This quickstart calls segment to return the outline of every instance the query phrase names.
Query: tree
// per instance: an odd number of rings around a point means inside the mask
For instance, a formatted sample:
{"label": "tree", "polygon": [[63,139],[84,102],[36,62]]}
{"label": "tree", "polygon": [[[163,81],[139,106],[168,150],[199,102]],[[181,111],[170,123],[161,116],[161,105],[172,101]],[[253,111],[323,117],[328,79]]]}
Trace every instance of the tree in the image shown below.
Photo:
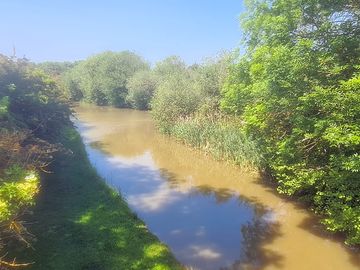
{"label": "tree", "polygon": [[185,63],[180,57],[176,56],[171,56],[157,63],[156,64],[154,70],[155,74],[160,78],[165,78],[169,76],[173,76],[174,74],[187,73],[187,68]]}
{"label": "tree", "polygon": [[192,71],[187,68],[184,62],[177,57],[170,57],[156,65],[154,71],[157,77],[158,84],[153,98],[151,102],[152,114],[161,130],[165,132],[170,132],[171,127],[177,120],[189,116],[196,111],[200,103],[201,99],[200,93],[194,86],[194,77]]}
{"label": "tree", "polygon": [[145,71],[140,71],[134,74],[129,80],[127,84],[128,92],[127,99],[134,109],[135,108],[141,110],[146,110],[150,108],[150,102],[152,98],[157,85],[157,79],[154,73],[148,70],[143,70]]}
{"label": "tree", "polygon": [[360,110],[359,106],[360,98],[360,6],[357,1],[347,0],[336,1],[322,0],[266,0],[248,2],[248,11],[242,22],[245,32],[245,43],[247,51],[231,69],[230,74],[223,90],[222,107],[224,111],[240,116],[244,122],[247,133],[257,139],[258,143],[265,155],[273,175],[279,184],[278,190],[282,193],[299,196],[303,199],[313,204],[318,212],[325,215],[324,222],[329,230],[346,232],[348,244],[360,243],[360,184],[357,179],[360,166],[359,152],[360,148]]}
{"label": "tree", "polygon": [[45,167],[52,159],[55,152],[60,149],[59,144],[52,144],[64,127],[72,126],[69,118],[70,111],[55,81],[32,63],[24,59],[9,58],[0,54],[0,251],[1,255],[0,262],[1,267],[23,267],[29,264],[17,264],[15,259],[10,262],[5,261],[6,251],[10,245],[14,247],[18,240],[29,247],[29,241],[35,237],[25,229],[25,224],[22,220],[24,216],[29,214],[29,208],[35,204],[40,185],[40,179],[37,171]]}
{"label": "tree", "polygon": [[55,62],[45,61],[47,62],[43,62],[36,65],[39,68],[43,70],[48,74],[55,78],[61,77],[61,75],[72,68],[76,65],[76,62]]}
{"label": "tree", "polygon": [[67,92],[75,99],[83,98],[87,101],[99,105],[111,105],[119,107],[127,107],[126,98],[128,91],[127,86],[127,82],[137,71],[150,69],[148,65],[139,56],[129,51],[120,52],[118,53],[109,51],[91,57],[81,62],[72,69],[69,74],[64,75]]}

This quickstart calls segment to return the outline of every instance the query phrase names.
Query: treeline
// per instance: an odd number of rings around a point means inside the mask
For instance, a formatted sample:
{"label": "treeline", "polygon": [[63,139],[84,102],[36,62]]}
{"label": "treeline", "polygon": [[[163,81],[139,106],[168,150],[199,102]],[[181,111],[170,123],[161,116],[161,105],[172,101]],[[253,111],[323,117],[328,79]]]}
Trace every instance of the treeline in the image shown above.
{"label": "treeline", "polygon": [[11,257],[11,251],[24,247],[30,247],[34,236],[28,231],[24,217],[29,214],[29,210],[35,203],[40,186],[40,179],[39,174],[46,169],[56,153],[64,149],[57,144],[55,139],[63,127],[70,125],[70,110],[65,100],[60,93],[62,92],[53,79],[25,59],[9,58],[0,54],[0,257],[0,268],[5,269],[22,266]]}
{"label": "treeline", "polygon": [[84,61],[80,62],[73,68],[63,75],[63,81],[67,91],[67,95],[74,100],[82,100],[99,105],[110,105],[118,107],[128,107],[130,104],[127,99],[128,91],[127,81],[137,72],[147,70],[149,69],[149,65],[139,56],[131,52],[124,51],[119,53],[113,52],[105,52],[91,57]]}
{"label": "treeline", "polygon": [[83,101],[100,105],[110,105],[123,108],[130,107],[143,110],[150,109],[150,102],[157,89],[163,88],[165,83],[172,80],[174,81],[180,77],[189,84],[195,81],[198,94],[197,101],[193,98],[193,102],[198,102],[202,91],[209,96],[217,96],[220,94],[219,90],[220,80],[224,80],[225,76],[225,70],[229,57],[225,54],[217,59],[208,60],[201,65],[195,65],[188,67],[179,57],[171,56],[156,64],[153,68],[139,56],[129,51],[117,52],[109,51],[92,56],[83,61],[79,61],[72,66],[68,63],[49,63],[40,64],[39,67],[54,74],[61,74],[61,80],[65,90],[65,93],[70,100],[77,101]]}
{"label": "treeline", "polygon": [[323,0],[308,1],[300,0],[255,0],[247,2],[247,12],[242,18],[244,53],[225,55],[198,65],[186,66],[179,58],[171,57],[157,64],[152,68],[138,56],[128,52],[117,53],[107,52],[80,62],[62,76],[68,96],[75,100],[83,100],[101,105],[111,105],[144,109],[150,108],[160,130],[172,135],[189,144],[209,152],[219,158],[231,160],[240,165],[268,170],[278,185],[278,191],[306,202],[323,217],[322,222],[329,231],[345,233],[347,244],[360,244],[360,25],[360,5],[358,1],[348,0],[333,1]]}

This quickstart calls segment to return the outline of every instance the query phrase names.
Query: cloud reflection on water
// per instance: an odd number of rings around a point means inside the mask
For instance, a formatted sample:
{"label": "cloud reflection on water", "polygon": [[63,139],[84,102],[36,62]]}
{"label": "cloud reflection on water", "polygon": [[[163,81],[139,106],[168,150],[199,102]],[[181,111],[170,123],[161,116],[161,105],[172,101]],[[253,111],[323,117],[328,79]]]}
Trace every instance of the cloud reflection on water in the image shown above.
{"label": "cloud reflection on water", "polygon": [[136,208],[140,208],[146,211],[157,211],[164,207],[168,206],[168,205],[173,203],[179,199],[178,192],[175,192],[171,189],[170,189],[166,183],[161,183],[163,184],[158,185],[155,190],[151,192],[141,193],[130,195],[127,198],[128,203],[132,206]]}
{"label": "cloud reflection on water", "polygon": [[201,258],[203,259],[210,260],[219,259],[222,255],[221,253],[213,249],[206,246],[202,246],[194,245],[190,247],[192,254],[193,252],[193,257]]}

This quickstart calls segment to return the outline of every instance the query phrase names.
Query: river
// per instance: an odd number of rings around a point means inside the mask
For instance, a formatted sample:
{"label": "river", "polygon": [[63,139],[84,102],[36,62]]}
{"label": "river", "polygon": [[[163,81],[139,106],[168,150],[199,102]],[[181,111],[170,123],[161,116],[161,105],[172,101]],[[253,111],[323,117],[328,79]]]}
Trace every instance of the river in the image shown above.
{"label": "river", "polygon": [[360,269],[360,252],[348,248],[323,230],[314,216],[310,211],[277,195],[274,189],[264,184],[256,172],[245,172],[235,166],[216,160],[158,133],[149,113],[132,110],[90,106],[76,107],[76,124],[85,144],[87,153],[92,164],[109,185],[121,192],[131,208],[146,224],[150,231],[171,248],[172,252],[181,263],[192,269],[275,269],[298,270],[314,269],[321,270],[343,270]]}

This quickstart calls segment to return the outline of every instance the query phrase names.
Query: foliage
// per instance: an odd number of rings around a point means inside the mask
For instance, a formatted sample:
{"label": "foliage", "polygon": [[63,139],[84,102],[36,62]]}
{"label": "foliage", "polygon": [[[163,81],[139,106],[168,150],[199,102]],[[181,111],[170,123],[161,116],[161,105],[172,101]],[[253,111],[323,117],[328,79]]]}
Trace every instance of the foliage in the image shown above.
{"label": "foliage", "polygon": [[248,1],[248,11],[242,22],[245,31],[247,51],[232,67],[224,88],[221,106],[224,111],[239,116],[244,123],[244,130],[258,141],[273,174],[279,185],[278,190],[282,193],[298,196],[314,205],[316,211],[324,216],[324,222],[329,230],[346,232],[348,244],[360,244],[360,189],[359,174],[360,160],[358,154],[360,150],[360,79],[359,75],[360,59],[360,5],[355,1],[337,1],[317,0],[313,1],[295,0],[274,0],[272,1]]}
{"label": "foliage", "polygon": [[176,56],[170,56],[157,63],[156,64],[154,69],[155,75],[156,73],[158,77],[166,79],[166,78],[175,74],[183,73],[187,73],[187,68],[185,63],[180,57]]}
{"label": "foliage", "polygon": [[177,57],[172,56],[164,60],[156,65],[153,71],[157,76],[158,83],[156,89],[154,97],[151,103],[153,117],[162,131],[167,132],[171,132],[171,126],[183,119],[189,118],[198,111],[204,110],[207,105],[213,109],[217,110],[221,85],[227,73],[227,66],[230,58],[226,55],[208,61],[200,65],[188,67]]}
{"label": "foliage", "polygon": [[23,168],[14,165],[4,171],[4,176],[0,177],[0,224],[3,225],[12,221],[28,207],[34,205],[35,201],[35,197],[38,192],[39,184],[39,179],[35,172],[31,171],[24,170]]}
{"label": "foliage", "polygon": [[71,69],[66,72],[63,73],[60,78],[60,81],[64,88],[64,95],[68,100],[77,102],[84,99],[84,90],[80,88],[80,82],[82,74],[81,73],[80,62]]}
{"label": "foliage", "polygon": [[131,52],[127,51],[117,53],[115,52],[108,51],[90,57],[84,61],[79,62],[75,67],[64,74],[63,78],[65,87],[69,97],[74,100],[84,99],[85,101],[99,105],[111,105],[119,107],[127,107],[126,97],[128,92],[127,83],[131,76],[133,76],[137,71],[150,69],[148,65],[139,56]]}
{"label": "foliage", "polygon": [[[22,215],[26,214],[28,208],[34,206],[36,196],[39,190],[39,177],[34,171],[26,170],[19,166],[14,165],[6,169],[0,177],[0,228],[1,226],[0,235],[0,250],[4,249],[8,251],[11,250],[12,241],[15,239],[23,243],[28,247],[31,245],[28,241],[32,236],[21,222]],[[4,270],[7,266],[14,267],[26,266],[30,264],[18,264],[14,258],[12,262],[8,262],[4,259],[7,254],[3,254],[0,260],[0,265]]]}
{"label": "foliage", "polygon": [[161,130],[168,133],[172,124],[180,118],[184,118],[195,112],[199,105],[201,97],[193,86],[193,81],[189,75],[185,73],[180,72],[178,73],[173,73],[160,81],[151,104],[153,117],[155,118]]}
{"label": "foliage", "polygon": [[158,83],[151,104],[153,117],[161,131],[167,133],[192,146],[208,152],[217,158],[231,161],[238,165],[251,169],[263,167],[263,160],[254,142],[249,138],[245,134],[241,129],[242,125],[233,118],[226,117],[219,111],[220,91],[228,73],[228,68],[233,59],[232,54],[224,54],[213,59],[209,59],[200,65],[195,65],[188,67],[177,57],[170,57],[157,64],[153,71],[156,74]]}
{"label": "foliage", "polygon": [[228,74],[228,68],[234,57],[232,53],[223,52],[225,53],[220,54],[215,57],[211,58],[207,58],[202,64],[191,67],[195,74],[195,83],[200,92],[203,97],[208,99],[210,98],[217,101],[220,99],[220,95],[221,89],[223,85]]}
{"label": "foliage", "polygon": [[69,124],[69,119],[70,111],[55,81],[41,70],[34,68],[34,66],[26,60],[20,59],[13,60],[4,56],[0,55],[0,100],[2,100],[2,104],[6,105],[8,113],[18,126],[31,130],[35,136],[48,139],[56,134],[61,126]]}
{"label": "foliage", "polygon": [[127,99],[133,108],[141,110],[148,110],[150,106],[150,102],[152,98],[157,85],[157,79],[154,73],[148,70],[143,70],[145,71],[140,71],[134,74],[129,80],[127,84],[128,92]]}
{"label": "foliage", "polygon": [[38,68],[44,70],[44,72],[50,75],[54,78],[62,77],[60,76],[72,68],[78,63],[74,62],[55,62],[45,61],[47,62],[43,62],[36,65]]}
{"label": "foliage", "polygon": [[228,68],[233,60],[233,55],[229,54],[223,54],[215,58],[210,59],[199,65],[195,65],[188,67],[177,57],[170,57],[157,64],[153,71],[157,75],[158,81],[154,96],[151,102],[152,114],[157,124],[161,131],[171,135],[183,142],[212,154],[215,158],[231,161],[238,165],[251,169],[263,167],[263,159],[252,139],[246,136],[242,129],[242,124],[233,118],[226,117],[220,112],[219,107],[221,89],[228,74]]}
{"label": "foliage", "polygon": [[37,173],[40,169],[44,170],[47,164],[52,158],[53,153],[59,150],[60,146],[53,144],[56,136],[64,126],[70,125],[70,111],[61,94],[61,90],[53,79],[25,59],[9,58],[0,54],[0,189],[0,268],[23,266],[28,264],[19,264],[14,261],[10,262],[5,261],[4,256],[10,251],[9,244],[23,246],[24,242],[26,247],[32,246],[28,241],[34,237],[27,230],[23,222],[24,214],[28,213],[28,209],[34,205],[39,188],[39,177]]}

